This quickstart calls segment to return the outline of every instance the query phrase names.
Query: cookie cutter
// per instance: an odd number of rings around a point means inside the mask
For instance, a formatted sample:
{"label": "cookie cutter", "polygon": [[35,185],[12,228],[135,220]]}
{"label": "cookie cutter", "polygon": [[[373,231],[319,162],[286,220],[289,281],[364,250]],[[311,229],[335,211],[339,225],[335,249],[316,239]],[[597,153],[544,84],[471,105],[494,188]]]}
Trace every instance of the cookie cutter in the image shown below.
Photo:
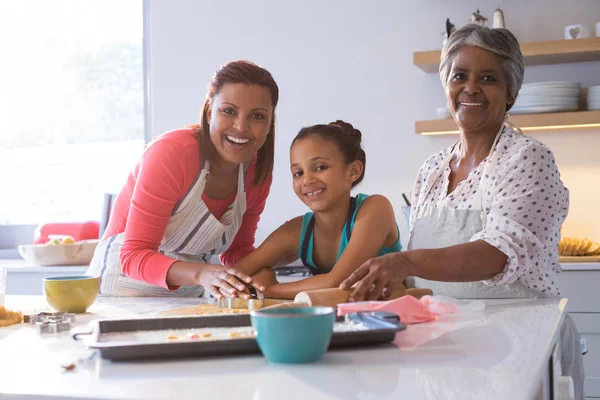
{"label": "cookie cutter", "polygon": [[264,294],[260,291],[253,287],[249,287],[250,292],[252,297],[250,299],[238,298],[224,298],[218,299],[217,303],[220,308],[237,309],[244,309],[255,310],[264,307]]}
{"label": "cookie cutter", "polygon": [[70,313],[62,312],[50,313],[52,312],[41,312],[37,314],[27,315],[24,316],[24,322],[32,325],[40,334],[49,333],[69,332],[72,323],[75,322],[75,315]]}

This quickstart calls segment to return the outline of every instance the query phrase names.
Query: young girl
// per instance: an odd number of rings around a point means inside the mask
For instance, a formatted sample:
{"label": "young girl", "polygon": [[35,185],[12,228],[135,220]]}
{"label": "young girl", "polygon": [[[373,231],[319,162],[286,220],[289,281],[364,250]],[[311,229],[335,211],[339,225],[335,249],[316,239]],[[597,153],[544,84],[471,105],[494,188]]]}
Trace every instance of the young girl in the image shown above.
{"label": "young girl", "polygon": [[[359,194],[351,198],[351,189],[362,181],[365,171],[365,153],[361,146],[361,132],[348,123],[339,120],[326,125],[316,125],[304,128],[298,134],[292,143],[290,151],[290,162],[295,194],[313,211],[288,221],[271,234],[260,247],[236,264],[235,268],[248,275],[254,275],[255,285],[264,287],[265,297],[293,299],[299,291],[336,287],[369,258],[401,250],[400,237],[391,203],[384,196]],[[292,283],[277,284],[272,274],[259,272],[263,268],[273,267],[283,260],[299,257],[314,276]]]}

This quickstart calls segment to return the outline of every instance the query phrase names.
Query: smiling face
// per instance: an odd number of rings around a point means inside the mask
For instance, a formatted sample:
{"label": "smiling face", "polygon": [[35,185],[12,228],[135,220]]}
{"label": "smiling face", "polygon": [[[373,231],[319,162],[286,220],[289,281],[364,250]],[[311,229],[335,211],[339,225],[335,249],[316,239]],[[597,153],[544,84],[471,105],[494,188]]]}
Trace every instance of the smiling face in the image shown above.
{"label": "smiling face", "polygon": [[503,62],[502,58],[489,51],[477,47],[465,46],[459,50],[453,60],[446,91],[449,108],[454,119],[461,129],[469,131],[488,131],[497,129],[502,122],[507,109],[507,104],[515,102],[509,98],[507,82],[503,68]]}
{"label": "smiling face", "polygon": [[234,84],[225,84],[213,98],[208,115],[210,138],[219,158],[216,164],[230,168],[251,160],[254,155],[263,146],[272,123],[274,110],[269,89],[258,85]]}
{"label": "smiling face", "polygon": [[345,160],[343,155],[334,142],[322,139],[315,135],[311,135],[295,142],[290,151],[290,159],[294,190],[297,196],[314,212],[325,211],[335,206],[342,200],[350,196],[352,184],[362,173],[362,164],[359,160],[348,164]]}

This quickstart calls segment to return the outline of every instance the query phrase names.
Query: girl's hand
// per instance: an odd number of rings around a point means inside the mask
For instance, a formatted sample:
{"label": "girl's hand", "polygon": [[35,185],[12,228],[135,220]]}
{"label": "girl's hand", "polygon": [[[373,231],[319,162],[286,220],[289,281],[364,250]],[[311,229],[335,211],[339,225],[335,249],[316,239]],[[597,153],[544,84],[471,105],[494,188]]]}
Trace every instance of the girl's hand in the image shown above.
{"label": "girl's hand", "polygon": [[217,298],[230,297],[235,297],[250,298],[250,294],[246,284],[252,283],[252,278],[249,276],[234,268],[208,264],[203,266],[199,274],[198,283],[206,288],[212,296]]}
{"label": "girl's hand", "polygon": [[370,259],[365,262],[340,285],[341,289],[355,288],[350,296],[349,301],[377,300],[385,297],[385,289],[393,287],[403,282],[409,274],[408,262],[402,253],[392,253],[382,256]]}
{"label": "girl's hand", "polygon": [[272,268],[263,268],[256,273],[252,275],[252,279],[255,287],[264,293],[268,287],[278,283],[276,277],[275,272]]}

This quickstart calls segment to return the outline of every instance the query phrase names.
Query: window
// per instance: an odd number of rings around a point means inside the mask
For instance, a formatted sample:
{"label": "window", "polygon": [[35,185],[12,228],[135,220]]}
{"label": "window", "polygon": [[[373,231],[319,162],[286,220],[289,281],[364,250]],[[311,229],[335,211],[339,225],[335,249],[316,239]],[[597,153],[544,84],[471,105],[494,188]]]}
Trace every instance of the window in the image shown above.
{"label": "window", "polygon": [[101,213],[103,193],[117,193],[144,148],[144,133],[143,6],[142,0],[5,0],[0,3],[0,47],[4,54],[0,72],[0,225],[35,224],[48,221],[56,222],[98,220]]}

